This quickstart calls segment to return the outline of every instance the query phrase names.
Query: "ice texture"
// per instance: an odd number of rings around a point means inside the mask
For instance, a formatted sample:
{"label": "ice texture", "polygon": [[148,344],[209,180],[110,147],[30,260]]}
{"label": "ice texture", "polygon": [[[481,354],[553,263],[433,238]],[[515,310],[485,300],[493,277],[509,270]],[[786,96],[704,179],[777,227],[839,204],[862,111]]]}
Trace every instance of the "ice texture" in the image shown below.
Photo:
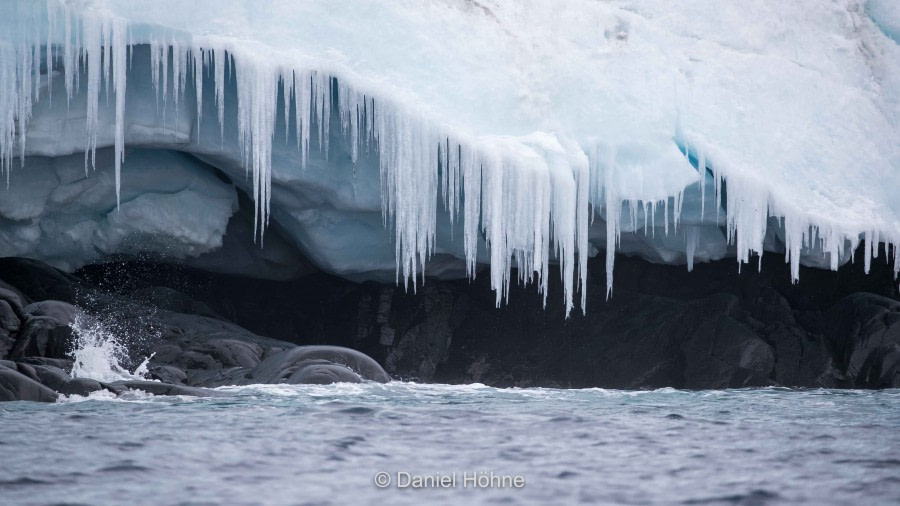
{"label": "ice texture", "polygon": [[[865,241],[864,266],[881,254],[897,263],[900,218],[900,51],[896,39],[899,4],[885,0],[621,1],[472,0],[320,1],[1,1],[0,8],[0,155],[11,198],[3,197],[0,245],[4,253],[38,257],[73,266],[128,247],[192,257],[219,248],[236,201],[212,192],[212,166],[253,201],[253,233],[264,250],[273,221],[290,244],[319,267],[353,279],[391,278],[412,288],[427,275],[472,276],[486,263],[500,304],[515,272],[520,282],[533,282],[546,294],[550,263],[559,263],[567,312],[585,300],[586,261],[600,249],[643,256],[653,261],[688,265],[733,255],[741,265],[766,251],[785,251],[795,282],[802,264],[836,269]],[[99,208],[83,193],[69,191],[71,205],[81,205],[82,230],[69,227],[70,244],[61,244],[48,230],[60,209],[45,203],[63,185],[41,166],[60,160],[70,169],[80,153],[86,181],[112,171],[111,202]],[[211,186],[168,194],[154,188],[167,185],[165,168],[178,151],[182,169],[199,180],[205,170]],[[614,254],[607,254],[607,297],[612,293]],[[132,164],[140,166],[141,178],[130,184]],[[102,161],[104,148],[111,148],[113,160]],[[127,187],[147,194],[127,196]],[[174,247],[159,238],[173,235]]]}

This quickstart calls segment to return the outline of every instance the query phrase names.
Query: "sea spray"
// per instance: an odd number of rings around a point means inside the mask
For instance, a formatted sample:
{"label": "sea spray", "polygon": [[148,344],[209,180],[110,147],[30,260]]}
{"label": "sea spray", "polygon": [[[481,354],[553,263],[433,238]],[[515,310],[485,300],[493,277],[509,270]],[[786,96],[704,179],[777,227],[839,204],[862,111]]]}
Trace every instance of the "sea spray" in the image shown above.
{"label": "sea spray", "polygon": [[71,373],[72,377],[90,378],[95,380],[108,382],[126,380],[145,380],[148,373],[148,363],[152,356],[146,357],[132,373],[123,365],[129,362],[127,346],[119,339],[116,332],[100,320],[83,312],[78,312],[70,325],[74,334],[73,346],[70,355],[75,361]]}

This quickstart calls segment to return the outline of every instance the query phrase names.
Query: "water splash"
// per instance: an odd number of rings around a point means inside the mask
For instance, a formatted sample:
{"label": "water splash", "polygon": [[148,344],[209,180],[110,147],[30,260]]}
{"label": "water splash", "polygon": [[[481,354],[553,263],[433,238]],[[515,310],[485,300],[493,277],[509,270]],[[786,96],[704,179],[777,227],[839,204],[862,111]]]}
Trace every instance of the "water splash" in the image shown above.
{"label": "water splash", "polygon": [[112,330],[99,320],[84,313],[77,313],[71,324],[75,337],[73,348],[69,355],[75,360],[71,374],[74,378],[87,378],[107,382],[127,380],[147,380],[148,364],[153,355],[145,358],[132,373],[123,364],[128,364],[128,349]]}

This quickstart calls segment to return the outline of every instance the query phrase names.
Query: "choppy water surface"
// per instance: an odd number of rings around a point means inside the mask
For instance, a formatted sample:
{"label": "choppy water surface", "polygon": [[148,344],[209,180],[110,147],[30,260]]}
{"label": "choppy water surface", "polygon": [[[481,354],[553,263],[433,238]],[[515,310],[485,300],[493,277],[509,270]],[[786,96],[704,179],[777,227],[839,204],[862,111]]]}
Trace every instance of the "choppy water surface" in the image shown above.
{"label": "choppy water surface", "polygon": [[[0,404],[1,504],[83,503],[88,504],[388,504],[457,503],[774,504],[778,503],[897,504],[900,497],[900,391],[802,391],[779,389],[691,392],[668,390],[637,392],[596,390],[511,389],[397,383],[356,385],[302,386],[272,385],[222,388],[219,399],[134,395],[124,400],[99,397],[49,404],[19,402]],[[525,486],[496,489],[464,486],[465,477],[484,472],[499,478],[521,476]],[[418,475],[429,488],[398,488],[397,480],[410,484]],[[391,482],[385,489],[375,486],[378,472],[387,472]],[[455,476],[457,482],[438,489]]]}

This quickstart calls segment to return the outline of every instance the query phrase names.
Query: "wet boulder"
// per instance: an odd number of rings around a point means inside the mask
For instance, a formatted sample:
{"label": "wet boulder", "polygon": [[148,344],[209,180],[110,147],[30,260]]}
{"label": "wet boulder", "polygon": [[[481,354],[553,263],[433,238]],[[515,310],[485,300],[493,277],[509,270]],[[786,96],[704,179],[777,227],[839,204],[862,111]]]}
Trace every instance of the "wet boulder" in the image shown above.
{"label": "wet boulder", "polygon": [[87,378],[73,378],[59,387],[58,392],[65,395],[72,395],[87,396],[94,392],[99,391],[104,389],[104,386],[99,382],[95,380]]}
{"label": "wet boulder", "polygon": [[175,384],[183,384],[187,379],[186,373],[181,369],[177,367],[168,365],[150,365],[148,369],[149,373],[152,378],[166,383]]}
{"label": "wet boulder", "polygon": [[10,356],[14,358],[29,356],[36,356],[62,359],[67,357],[72,346],[73,334],[71,325],[78,311],[77,307],[65,302],[52,300],[48,300],[32,304],[24,308],[25,312],[25,319],[15,345]]}
{"label": "wet boulder", "polygon": [[222,394],[211,389],[185,386],[152,381],[122,381],[110,383],[106,386],[120,393],[122,387],[130,389],[139,390],[156,395],[182,395],[204,397],[210,397],[221,396]]}
{"label": "wet boulder", "polygon": [[28,298],[14,287],[0,280],[0,299],[7,304],[19,319],[23,318],[25,313],[24,308],[28,303]]}
{"label": "wet boulder", "polygon": [[33,365],[32,368],[39,380],[39,382],[52,389],[58,391],[65,383],[69,382],[72,378],[64,369],[50,365]]}
{"label": "wet boulder", "polygon": [[21,322],[20,317],[22,313],[17,313],[7,301],[0,298],[0,329],[10,334],[15,334],[20,330]]}
{"label": "wet boulder", "polygon": [[[321,380],[326,377],[341,378],[352,378],[352,376],[335,367],[324,366],[340,366],[356,374],[360,379],[385,383],[390,381],[390,377],[374,359],[356,350],[334,346],[300,346],[269,356],[250,372],[251,378],[261,383],[299,383],[302,378]],[[306,373],[302,373],[302,369],[316,365],[320,369],[312,369]]]}
{"label": "wet boulder", "polygon": [[351,383],[361,383],[362,379],[359,375],[346,366],[325,362],[320,363],[309,363],[301,367],[288,377],[287,383],[296,384],[316,384]]}
{"label": "wet boulder", "polygon": [[24,313],[23,304],[24,296],[16,292],[14,288],[0,281],[0,359],[9,356],[14,348],[17,334],[20,332],[22,320],[24,319]]}
{"label": "wet boulder", "polygon": [[5,365],[0,365],[0,401],[15,401],[22,400],[46,402],[52,402],[57,399],[57,395],[54,391],[15,369],[8,367]]}

